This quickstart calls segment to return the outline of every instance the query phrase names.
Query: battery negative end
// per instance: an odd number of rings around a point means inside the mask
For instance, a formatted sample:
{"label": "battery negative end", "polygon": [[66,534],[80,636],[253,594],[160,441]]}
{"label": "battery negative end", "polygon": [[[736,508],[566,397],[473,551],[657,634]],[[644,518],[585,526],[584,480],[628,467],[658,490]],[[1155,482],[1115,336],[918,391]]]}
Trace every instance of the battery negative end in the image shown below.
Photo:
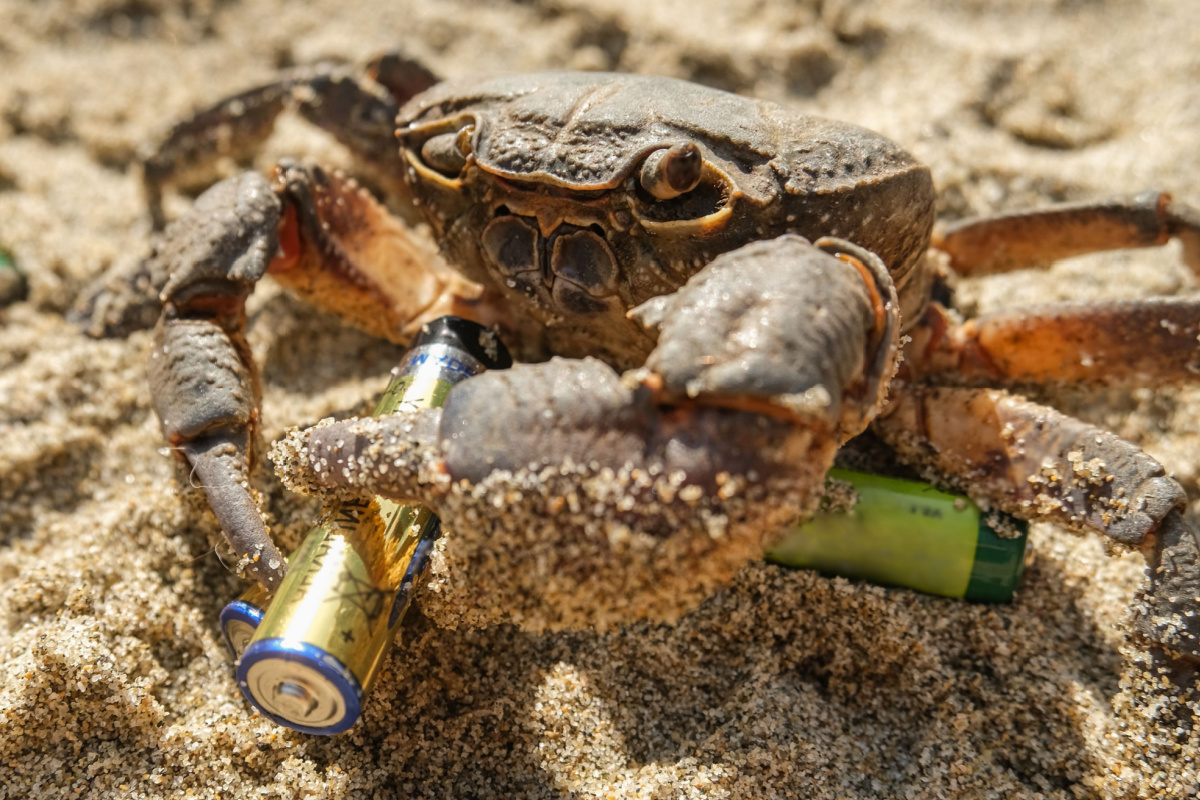
{"label": "battery negative end", "polygon": [[278,724],[308,734],[331,735],[343,732],[354,725],[361,713],[362,703],[362,690],[358,680],[348,668],[325,650],[305,642],[285,639],[266,639],[250,643],[238,663],[237,675],[239,687],[246,698],[262,714]]}

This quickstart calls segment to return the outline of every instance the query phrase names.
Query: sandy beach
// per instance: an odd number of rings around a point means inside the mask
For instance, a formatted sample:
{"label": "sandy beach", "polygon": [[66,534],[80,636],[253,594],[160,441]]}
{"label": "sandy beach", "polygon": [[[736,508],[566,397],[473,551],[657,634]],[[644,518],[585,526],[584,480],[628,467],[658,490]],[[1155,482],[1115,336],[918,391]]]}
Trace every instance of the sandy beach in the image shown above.
{"label": "sandy beach", "polygon": [[[0,798],[788,798],[864,800],[878,798],[1183,798],[1200,796],[1200,689],[1166,687],[1147,673],[1145,654],[1127,642],[1128,607],[1143,578],[1140,555],[1109,557],[1102,542],[1035,524],[1024,586],[1011,606],[976,605],[755,563],[677,624],[537,635],[508,627],[447,630],[414,613],[354,729],[334,738],[303,736],[255,715],[241,697],[218,625],[219,610],[246,586],[213,553],[216,524],[178,474],[150,406],[145,370],[151,332],[94,340],[65,319],[80,293],[104,271],[145,258],[153,237],[141,189],[140,154],[190,111],[270,79],[280,68],[326,60],[356,63],[396,46],[445,77],[550,69],[615,70],[676,76],[862,125],[891,137],[932,168],[942,219],[1157,189],[1200,205],[1200,25],[1190,0],[938,0],[759,0],[755,2],[591,0],[473,3],[169,0],[0,0],[0,243],[28,284],[23,299],[0,308]],[[263,371],[263,435],[369,409],[402,351],[310,309],[266,280],[251,298],[249,344]],[[962,282],[957,301],[967,314],[1058,300],[1196,295],[1197,283],[1175,246],[1081,257],[1046,270]],[[1200,493],[1200,387],[1160,390],[1048,390],[1036,398],[1120,434],[1160,460],[1195,500]],[[328,136],[289,114],[253,163],[264,171],[286,156],[349,167],[348,153]],[[288,493],[275,481],[265,485],[272,532],[285,549],[296,546],[318,513],[318,501]],[[167,216],[185,213],[194,196],[170,193]]]}

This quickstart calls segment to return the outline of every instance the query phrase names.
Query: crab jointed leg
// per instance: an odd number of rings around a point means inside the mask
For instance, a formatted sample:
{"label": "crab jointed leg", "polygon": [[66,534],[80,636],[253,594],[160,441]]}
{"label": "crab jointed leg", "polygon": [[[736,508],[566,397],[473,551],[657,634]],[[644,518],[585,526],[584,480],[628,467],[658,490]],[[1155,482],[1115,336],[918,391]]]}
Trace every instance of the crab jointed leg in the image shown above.
{"label": "crab jointed leg", "polygon": [[419,497],[439,511],[447,533],[426,607],[455,623],[480,624],[506,619],[531,629],[610,625],[641,618],[674,619],[710,593],[814,501],[838,445],[861,430],[878,408],[898,353],[898,311],[892,281],[878,259],[845,242],[785,237],[743,248],[716,259],[674,295],[653,301],[633,313],[661,333],[646,368],[620,375],[598,360],[559,360],[480,375],[457,386],[442,410],[329,424],[290,435],[275,451],[276,468],[292,488],[310,491],[338,487],[402,498]]}
{"label": "crab jointed leg", "polygon": [[[1145,554],[1149,580],[1137,612],[1136,631],[1148,641],[1191,662],[1200,661],[1200,539],[1183,517],[1185,493],[1156,460],[1116,436],[1050,409],[992,389],[944,388],[925,383],[1063,383],[1156,387],[1197,381],[1200,370],[1200,303],[1190,298],[1159,298],[1088,304],[1062,304],[1004,311],[960,324],[935,302],[913,328],[900,380],[893,383],[894,398],[873,427],[905,459],[939,482],[956,486],[984,505],[1000,508],[1025,519],[1053,521],[1075,531],[1098,533]],[[1200,275],[1200,212],[1162,193],[1150,193],[1102,202],[1071,204],[956,223],[934,236],[934,246],[950,256],[953,268],[963,275],[981,275],[1046,265],[1057,259],[1102,250],[1160,245],[1179,238],[1187,266]]]}
{"label": "crab jointed leg", "polygon": [[331,132],[358,158],[371,165],[384,190],[406,196],[394,134],[394,121],[401,103],[437,82],[435,77],[419,65],[396,54],[388,54],[371,61],[362,76],[342,66],[321,65],[293,70],[274,82],[229,97],[176,125],[161,145],[143,161],[144,186],[154,227],[160,230],[165,224],[162,206],[163,188],[172,183],[192,183],[213,179],[217,162],[221,157],[239,159],[251,155],[271,133],[277,118],[286,108],[293,107],[309,121]]}
{"label": "crab jointed leg", "polygon": [[[1200,373],[1200,304],[1191,299],[1157,298],[1087,304],[1063,304],[1004,311],[960,324],[935,303],[912,329],[901,379],[893,384],[895,397],[874,425],[877,432],[906,460],[927,472],[933,480],[954,485],[985,505],[1000,508],[1024,519],[1053,521],[1073,530],[1100,534],[1145,554],[1150,579],[1139,609],[1136,628],[1143,637],[1191,660],[1200,660],[1200,550],[1196,535],[1181,515],[1187,502],[1183,490],[1156,460],[1116,436],[1050,409],[995,390],[928,386],[921,383],[1073,383],[1130,386],[1162,386],[1194,381]],[[1038,265],[1054,259],[1104,249],[1162,244],[1172,235],[1183,240],[1185,261],[1200,271],[1200,213],[1161,194],[1149,194],[1104,203],[1071,205],[962,223],[944,232],[935,245],[950,254],[955,268],[965,274],[984,274]]]}
{"label": "crab jointed leg", "polygon": [[1040,209],[960,221],[935,232],[933,246],[950,255],[952,265],[959,274],[977,276],[1047,265],[1056,260],[1098,251],[1163,245],[1172,237],[1182,242],[1184,260],[1193,271],[1200,274],[1200,211],[1173,199],[1167,193],[1149,192],[1131,197],[1118,197],[1106,201],[1063,204]]}
{"label": "crab jointed leg", "polygon": [[1128,547],[1140,549],[1147,559],[1150,584],[1138,621],[1138,629],[1146,638],[1200,661],[1200,551],[1195,533],[1180,515],[1187,502],[1182,488],[1157,461],[1121,438],[1046,407],[1017,398],[1000,390],[903,386],[873,427],[905,460],[926,470],[935,481],[954,485],[985,506],[999,508],[1024,519],[1052,521],[1079,532],[1099,533]]}
{"label": "crab jointed leg", "polygon": [[1129,546],[1138,546],[1170,510],[1184,506],[1184,492],[1157,461],[1115,435],[1041,405],[1021,399],[1000,390],[911,386],[901,388],[874,426],[906,460],[921,465],[970,494],[1020,516],[1055,522],[1076,530],[1100,533]]}
{"label": "crab jointed leg", "polygon": [[424,259],[425,254],[385,210],[347,179],[315,168],[284,165],[277,170],[275,184],[252,172],[219,183],[199,198],[189,214],[171,226],[155,258],[165,262],[159,273],[170,275],[160,293],[164,305],[151,355],[150,380],[154,404],[167,440],[186,456],[228,539],[258,581],[269,588],[277,584],[286,566],[269,539],[248,481],[259,414],[259,394],[255,370],[243,335],[246,297],[268,270],[318,305],[341,314],[375,334],[403,342],[423,322],[446,313],[471,314],[474,287]]}
{"label": "crab jointed leg", "polygon": [[1044,305],[1001,311],[960,324],[938,304],[931,304],[917,324],[907,332],[913,340],[906,350],[908,373],[914,377],[960,383],[1063,383],[1139,387],[1176,385],[1200,379],[1200,302],[1191,298],[1149,298],[1136,300]]}
{"label": "crab jointed leg", "polygon": [[283,558],[271,542],[248,486],[253,431],[259,404],[257,382],[242,331],[245,323],[244,299],[264,273],[278,250],[277,232],[282,204],[263,179],[249,175],[223,182],[202,196],[187,219],[170,233],[165,251],[179,260],[161,294],[165,306],[156,330],[149,371],[153,400],[166,440],[181,450],[192,465],[235,552],[249,559],[249,571],[265,586],[274,587],[282,576]]}

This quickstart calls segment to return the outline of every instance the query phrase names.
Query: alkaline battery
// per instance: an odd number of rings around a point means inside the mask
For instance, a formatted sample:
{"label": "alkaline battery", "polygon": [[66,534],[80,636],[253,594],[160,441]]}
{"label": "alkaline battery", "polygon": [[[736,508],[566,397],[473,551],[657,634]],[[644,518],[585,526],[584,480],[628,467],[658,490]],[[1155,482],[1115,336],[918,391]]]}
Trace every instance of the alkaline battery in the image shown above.
{"label": "alkaline battery", "polygon": [[767,555],[768,560],[788,566],[815,569],[825,573],[915,589],[926,593],[981,602],[1010,602],[1024,571],[1027,524],[1006,514],[986,515],[966,497],[943,493],[924,483],[834,469],[828,477],[852,484],[858,501],[848,512],[824,512],[789,532]]}
{"label": "alkaline battery", "polygon": [[[240,658],[251,641],[263,617],[271,596],[267,589],[259,584],[254,584],[239,597],[226,605],[219,618],[226,645],[235,658]],[[406,611],[411,600],[412,590],[428,565],[436,539],[440,536],[440,525],[435,515],[426,526],[418,540],[411,560],[402,579],[390,614],[389,627],[394,627]]]}
{"label": "alkaline battery", "polygon": [[[288,572],[238,661],[237,676],[242,693],[264,715],[283,726],[311,734],[337,734],[352,726],[361,712],[362,703],[382,665],[441,526],[437,517],[425,506],[378,499],[341,501],[327,506],[320,523],[288,559]],[[425,326],[378,404],[376,415],[402,410],[440,407],[453,385],[486,369],[506,368],[512,361],[497,337],[484,327],[457,317],[443,317]]]}

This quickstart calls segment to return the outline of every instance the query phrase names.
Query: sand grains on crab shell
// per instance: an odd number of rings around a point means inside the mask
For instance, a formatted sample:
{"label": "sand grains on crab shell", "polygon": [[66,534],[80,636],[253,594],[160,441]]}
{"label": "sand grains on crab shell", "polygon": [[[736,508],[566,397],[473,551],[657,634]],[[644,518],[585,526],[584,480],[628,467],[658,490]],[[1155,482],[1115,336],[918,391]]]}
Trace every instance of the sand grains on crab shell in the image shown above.
{"label": "sand grains on crab shell", "polygon": [[[607,629],[641,619],[673,622],[729,581],[742,565],[759,557],[774,535],[818,502],[824,471],[820,464],[833,455],[832,440],[813,453],[812,467],[773,475],[719,473],[704,487],[659,457],[637,458],[618,470],[565,457],[511,469],[498,469],[477,480],[451,479],[442,451],[425,446],[440,416],[437,411],[413,415],[414,419],[358,419],[337,423],[338,439],[310,450],[309,436],[335,424],[329,419],[306,431],[291,430],[271,449],[276,471],[289,489],[305,493],[361,493],[362,489],[330,488],[340,479],[352,485],[393,486],[396,498],[417,484],[435,487],[438,494],[421,496],[442,517],[444,532],[433,557],[431,576],[421,595],[421,606],[439,625],[481,627],[505,621],[533,631],[585,628]],[[807,450],[814,437],[803,433],[798,440],[779,436],[764,464],[787,462],[795,448]]]}

